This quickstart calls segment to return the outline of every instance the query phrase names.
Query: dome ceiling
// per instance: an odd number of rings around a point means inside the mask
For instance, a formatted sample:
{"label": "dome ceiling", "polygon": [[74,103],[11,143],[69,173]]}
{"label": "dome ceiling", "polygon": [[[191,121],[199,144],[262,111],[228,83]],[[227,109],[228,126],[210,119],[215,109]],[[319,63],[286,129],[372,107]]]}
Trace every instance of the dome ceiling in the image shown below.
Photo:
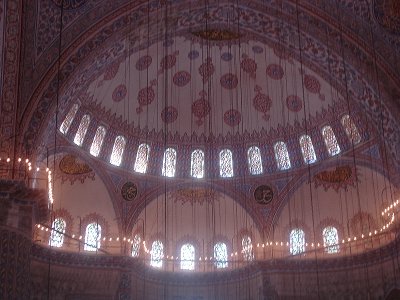
{"label": "dome ceiling", "polygon": [[[95,102],[111,114],[136,127],[159,131],[166,129],[172,134],[187,135],[194,133],[198,135],[225,136],[229,133],[240,133],[285,128],[315,117],[339,102],[338,93],[323,79],[315,73],[277,48],[272,48],[259,42],[252,40],[240,44],[231,31],[216,31],[201,32],[201,34],[214,33],[219,40],[218,42],[211,40],[211,46],[197,41],[194,34],[192,40],[180,36],[153,44],[147,48],[138,50],[122,61],[116,61],[109,65],[93,79],[81,96],[83,102]],[[234,40],[235,44],[222,40],[224,38]]]}

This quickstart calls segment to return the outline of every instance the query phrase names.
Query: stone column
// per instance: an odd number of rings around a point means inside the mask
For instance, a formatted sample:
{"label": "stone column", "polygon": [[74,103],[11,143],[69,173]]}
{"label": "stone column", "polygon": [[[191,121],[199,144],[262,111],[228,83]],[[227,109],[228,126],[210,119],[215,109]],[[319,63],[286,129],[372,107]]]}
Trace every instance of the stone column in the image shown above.
{"label": "stone column", "polygon": [[17,181],[0,180],[0,299],[29,299],[31,281],[30,278],[30,254],[32,243],[33,229],[35,224],[43,221],[47,218],[48,210],[46,192],[27,188],[23,182]]}

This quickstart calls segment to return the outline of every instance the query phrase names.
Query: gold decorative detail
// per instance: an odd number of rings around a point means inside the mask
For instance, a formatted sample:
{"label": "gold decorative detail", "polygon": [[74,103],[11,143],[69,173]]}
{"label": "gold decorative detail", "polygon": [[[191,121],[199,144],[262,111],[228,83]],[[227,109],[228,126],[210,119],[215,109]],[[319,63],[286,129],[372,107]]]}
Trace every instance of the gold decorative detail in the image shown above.
{"label": "gold decorative detail", "polygon": [[232,31],[225,29],[211,29],[207,30],[203,30],[194,32],[191,33],[194,35],[203,39],[215,41],[220,41],[235,40],[240,38],[241,36],[242,35],[237,32]]}
{"label": "gold decorative detail", "polygon": [[89,165],[83,162],[80,162],[76,156],[69,154],[63,157],[60,162],[59,165],[60,170],[64,173],[68,175],[80,175],[92,172],[92,170],[89,166]]}
{"label": "gold decorative detail", "polygon": [[214,190],[207,189],[201,188],[184,188],[180,189],[170,193],[169,196],[171,198],[175,201],[174,202],[182,201],[182,204],[189,202],[192,204],[195,203],[203,204],[205,202],[211,202],[218,199],[217,194]]}
{"label": "gold decorative detail", "polygon": [[121,194],[123,198],[127,201],[131,201],[135,199],[137,195],[138,189],[137,191],[137,187],[134,183],[130,182],[126,182],[123,186],[121,190]]}
{"label": "gold decorative detail", "polygon": [[341,188],[347,189],[348,186],[355,186],[356,181],[358,177],[356,173],[356,168],[347,165],[345,166],[339,166],[332,170],[328,170],[318,173],[314,176],[314,180],[316,187],[322,185],[327,191],[330,187],[337,191]]}
{"label": "gold decorative detail", "polygon": [[258,204],[266,204],[270,203],[273,199],[274,198],[274,194],[273,190],[270,186],[266,185],[261,185],[257,187],[254,192],[254,197]]}

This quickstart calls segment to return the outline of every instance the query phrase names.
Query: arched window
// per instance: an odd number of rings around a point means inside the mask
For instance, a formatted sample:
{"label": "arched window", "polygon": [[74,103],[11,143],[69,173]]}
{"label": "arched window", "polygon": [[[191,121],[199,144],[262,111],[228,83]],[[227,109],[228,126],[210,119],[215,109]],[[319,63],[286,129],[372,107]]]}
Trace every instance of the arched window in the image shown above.
{"label": "arched window", "polygon": [[101,237],[101,228],[100,224],[94,222],[87,225],[85,235],[85,241],[84,250],[89,251],[96,251],[99,247],[100,249]]}
{"label": "arched window", "polygon": [[330,156],[333,156],[339,154],[341,151],[340,147],[338,143],[335,135],[333,130],[330,126],[326,126],[322,128],[322,135],[324,139],[326,147]]}
{"label": "arched window", "polygon": [[244,259],[244,260],[248,261],[252,261],[254,258],[253,248],[252,241],[250,237],[251,236],[244,236],[242,239],[242,251]]}
{"label": "arched window", "polygon": [[224,149],[220,151],[219,156],[220,176],[225,178],[229,177],[233,177],[233,161],[232,154],[231,150],[227,149]]}
{"label": "arched window", "polygon": [[62,247],[64,239],[64,235],[66,227],[66,223],[64,219],[60,218],[55,218],[53,222],[52,223],[52,228],[49,243],[50,246],[57,247]]}
{"label": "arched window", "polygon": [[302,253],[305,251],[305,235],[303,230],[298,228],[294,229],[290,232],[290,234],[289,240],[290,252],[293,256],[294,255]]}
{"label": "arched window", "polygon": [[361,143],[361,136],[356,126],[353,121],[350,117],[349,115],[344,115],[341,120],[341,123],[344,128],[347,135],[349,139],[353,144],[358,144],[360,141]]}
{"label": "arched window", "polygon": [[182,270],[194,270],[195,266],[195,248],[192,244],[186,243],[188,244],[185,244],[181,247],[180,256],[181,259],[180,266]]}
{"label": "arched window", "polygon": [[139,234],[136,234],[133,239],[132,249],[131,251],[131,255],[134,257],[138,257],[140,253],[141,238]]}
{"label": "arched window", "polygon": [[85,137],[86,133],[90,123],[90,116],[86,114],[82,118],[79,126],[74,138],[74,142],[76,145],[81,146]]}
{"label": "arched window", "polygon": [[281,142],[277,142],[274,146],[275,156],[277,164],[279,170],[286,170],[291,168],[291,164],[290,160],[289,155],[286,144],[284,142],[280,141]]}
{"label": "arched window", "polygon": [[150,253],[151,256],[150,265],[157,268],[161,268],[163,263],[162,258],[163,260],[164,255],[163,250],[163,243],[159,240],[153,241]]}
{"label": "arched window", "polygon": [[309,135],[302,135],[299,140],[300,145],[304,161],[306,164],[310,164],[316,162],[316,156],[311,138]]}
{"label": "arched window", "polygon": [[60,131],[62,134],[66,134],[68,131],[72,123],[79,108],[79,106],[78,104],[74,104],[69,111],[65,118],[60,127]]}
{"label": "arched window", "polygon": [[257,146],[253,146],[249,148],[247,152],[248,160],[248,165],[250,174],[254,175],[258,175],[263,173],[263,169],[261,155],[260,149]]}
{"label": "arched window", "polygon": [[175,173],[176,165],[176,158],[177,154],[175,149],[171,148],[167,148],[164,153],[162,169],[162,175],[168,177],[174,177]]}
{"label": "arched window", "polygon": [[126,141],[124,137],[122,136],[117,136],[114,143],[111,155],[110,162],[112,164],[118,166],[121,164],[123,154],[126,143]]}
{"label": "arched window", "polygon": [[96,131],[95,135],[90,148],[90,154],[96,157],[99,155],[105,136],[106,132],[106,130],[103,126],[99,126]]}
{"label": "arched window", "polygon": [[227,248],[226,244],[222,242],[219,242],[214,245],[214,263],[217,269],[218,268],[224,268],[228,267],[228,257]]}
{"label": "arched window", "polygon": [[140,144],[138,148],[134,166],[134,171],[138,172],[139,173],[146,173],[148,164],[149,154],[150,150],[150,146],[147,144],[143,143],[141,144]]}
{"label": "arched window", "polygon": [[204,153],[202,150],[198,149],[197,149],[193,151],[191,155],[191,176],[197,178],[203,178],[204,176]]}
{"label": "arched window", "polygon": [[329,226],[324,228],[322,233],[325,251],[330,254],[333,253],[338,253],[339,251],[339,243],[338,232],[336,228],[332,226]]}

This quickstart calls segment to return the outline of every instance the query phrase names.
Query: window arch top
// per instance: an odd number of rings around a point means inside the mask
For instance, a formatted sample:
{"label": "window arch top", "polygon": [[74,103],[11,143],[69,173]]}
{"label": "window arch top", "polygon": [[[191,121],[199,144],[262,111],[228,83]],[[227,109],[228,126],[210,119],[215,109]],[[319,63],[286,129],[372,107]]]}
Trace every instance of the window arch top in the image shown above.
{"label": "window arch top", "polygon": [[357,144],[361,142],[361,136],[355,124],[349,115],[344,115],[341,120],[341,123],[349,139],[353,144]]}
{"label": "window arch top", "polygon": [[136,234],[133,239],[133,241],[131,253],[132,257],[138,257],[140,253],[141,237],[139,234]]}
{"label": "window arch top", "polygon": [[284,142],[280,141],[280,142],[275,143],[274,148],[275,156],[277,164],[279,170],[286,170],[291,168],[291,164],[290,160],[289,155],[286,144]]}
{"label": "window arch top", "polygon": [[167,148],[164,152],[162,170],[162,176],[170,177],[174,177],[175,176],[176,164],[176,160],[177,154],[175,149],[173,148]]}
{"label": "window arch top", "polygon": [[258,175],[263,173],[263,169],[262,162],[261,153],[259,147],[255,146],[252,146],[248,149],[247,154],[248,162],[248,166],[250,174],[254,175]]}
{"label": "window arch top", "polygon": [[101,241],[101,229],[102,231],[101,225],[95,222],[94,222],[87,225],[85,233],[85,241],[84,250],[89,251],[96,251],[99,247],[100,249]]}
{"label": "window arch top", "polygon": [[252,241],[250,236],[244,236],[242,239],[242,248],[243,258],[247,261],[251,261],[254,259],[254,255]]}
{"label": "window arch top", "polygon": [[219,242],[214,245],[214,263],[216,268],[224,268],[228,267],[228,257],[227,246],[226,244],[222,242]]}
{"label": "window arch top", "polygon": [[52,223],[52,229],[49,242],[49,245],[55,247],[62,247],[64,239],[64,236],[66,228],[66,222],[64,219],[60,218],[55,218],[53,222]]}
{"label": "window arch top", "polygon": [[316,156],[316,155],[312,141],[310,136],[308,135],[302,135],[299,140],[300,146],[304,161],[307,164],[311,164],[317,161]]}
{"label": "window arch top", "polygon": [[224,149],[220,151],[219,156],[219,162],[220,172],[220,176],[225,178],[232,177],[233,177],[233,160],[232,151],[228,149]]}
{"label": "window arch top", "polygon": [[305,234],[303,230],[299,228],[296,228],[290,231],[289,241],[290,253],[293,255],[299,254],[304,252],[305,250]]}
{"label": "window arch top", "polygon": [[79,108],[79,106],[78,104],[74,104],[70,109],[68,113],[64,119],[60,127],[60,131],[62,134],[66,134],[68,131],[72,123]]}
{"label": "window arch top", "polygon": [[144,143],[141,143],[138,148],[134,166],[134,171],[138,172],[139,173],[146,173],[148,164],[150,150],[150,146],[148,144]]}
{"label": "window arch top", "polygon": [[161,268],[163,264],[164,251],[164,247],[163,243],[159,240],[153,241],[150,253],[151,258],[150,259],[150,265],[157,268]]}
{"label": "window arch top", "polygon": [[191,176],[197,178],[203,178],[204,176],[204,151],[203,151],[199,149],[195,149],[191,154]]}
{"label": "window arch top", "polygon": [[332,226],[329,226],[324,228],[322,233],[325,251],[330,254],[339,252],[339,243],[338,232],[336,228]]}
{"label": "window arch top", "polygon": [[98,157],[99,154],[101,150],[102,145],[106,134],[106,130],[103,126],[99,126],[97,129],[90,148],[90,154],[96,157]]}
{"label": "window arch top", "polygon": [[195,248],[192,244],[188,243],[185,244],[181,246],[180,257],[181,261],[180,262],[180,268],[183,270],[194,270],[195,268]]}
{"label": "window arch top", "polygon": [[340,147],[338,143],[334,132],[331,126],[324,126],[322,129],[322,135],[324,139],[325,144],[328,152],[330,156],[334,156],[340,153],[341,151]]}
{"label": "window arch top", "polygon": [[116,166],[118,166],[121,164],[122,160],[123,153],[125,148],[126,142],[125,138],[122,136],[117,136],[115,139],[111,155],[110,159],[110,163]]}
{"label": "window arch top", "polygon": [[89,115],[87,114],[85,114],[82,118],[77,131],[74,138],[74,143],[79,146],[81,146],[86,135],[88,127],[89,127],[90,121],[91,120]]}

